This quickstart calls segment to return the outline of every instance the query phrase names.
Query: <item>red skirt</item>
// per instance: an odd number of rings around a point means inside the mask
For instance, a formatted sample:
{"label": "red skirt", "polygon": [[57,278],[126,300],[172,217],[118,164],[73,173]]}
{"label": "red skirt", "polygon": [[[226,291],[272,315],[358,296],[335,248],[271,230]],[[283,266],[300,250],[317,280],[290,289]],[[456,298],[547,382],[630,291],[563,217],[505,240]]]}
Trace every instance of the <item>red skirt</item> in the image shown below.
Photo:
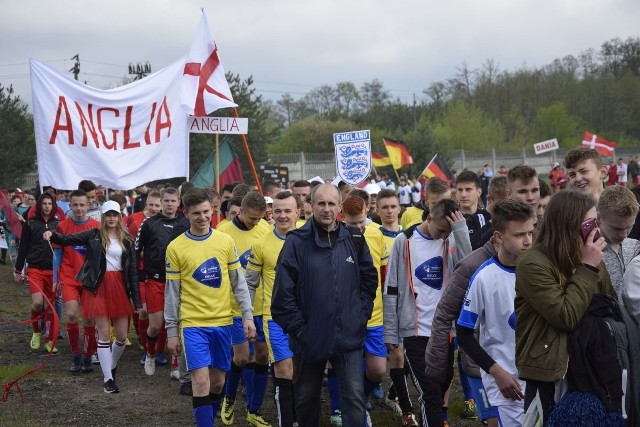
{"label": "red skirt", "polygon": [[126,290],[122,271],[106,271],[102,281],[99,286],[97,294],[89,291],[83,292],[81,299],[82,310],[84,318],[106,317],[111,319],[130,316],[134,311]]}

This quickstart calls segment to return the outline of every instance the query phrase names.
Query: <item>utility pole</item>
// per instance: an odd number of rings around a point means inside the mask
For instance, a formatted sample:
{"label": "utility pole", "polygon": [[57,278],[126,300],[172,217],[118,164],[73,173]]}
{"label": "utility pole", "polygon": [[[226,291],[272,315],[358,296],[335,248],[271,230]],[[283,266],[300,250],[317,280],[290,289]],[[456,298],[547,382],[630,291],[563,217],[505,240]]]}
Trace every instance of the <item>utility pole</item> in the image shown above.
{"label": "utility pole", "polygon": [[145,77],[152,72],[150,63],[148,61],[143,64],[139,62],[136,64],[130,63],[128,69],[129,67],[129,72],[127,72],[131,75],[135,75],[134,81],[139,80]]}
{"label": "utility pole", "polygon": [[78,76],[80,72],[80,67],[79,54],[76,54],[75,56],[71,58],[71,59],[76,61],[73,66],[73,67],[68,71],[74,74],[75,81],[76,80],[78,80]]}

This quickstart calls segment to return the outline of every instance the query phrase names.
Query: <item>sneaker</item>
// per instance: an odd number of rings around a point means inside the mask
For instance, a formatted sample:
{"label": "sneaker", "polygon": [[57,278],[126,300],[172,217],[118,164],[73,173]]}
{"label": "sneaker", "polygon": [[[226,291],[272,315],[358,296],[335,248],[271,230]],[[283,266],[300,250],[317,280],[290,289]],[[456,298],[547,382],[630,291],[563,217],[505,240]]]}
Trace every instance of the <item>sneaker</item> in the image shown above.
{"label": "sneaker", "polygon": [[91,357],[91,361],[92,365],[98,365],[100,364],[99,359],[97,353],[94,353]]}
{"label": "sneaker", "polygon": [[164,354],[162,353],[157,353],[155,357],[155,364],[158,366],[164,366],[168,364],[168,362]]}
{"label": "sneaker", "polygon": [[246,421],[250,425],[258,427],[271,427],[271,424],[269,423],[265,420],[260,412],[255,412],[247,411]]}
{"label": "sneaker", "polygon": [[411,412],[406,412],[402,414],[402,425],[409,426],[418,426],[418,424],[414,414]]}
{"label": "sneaker", "polygon": [[110,394],[119,392],[119,390],[115,383],[116,382],[112,379],[108,380],[109,381],[104,382],[104,392]]}
{"label": "sneaker", "polygon": [[154,375],[156,366],[155,365],[155,357],[153,356],[147,355],[146,360],[145,358],[144,370],[146,374],[150,376]]}
{"label": "sneaker", "polygon": [[32,336],[30,344],[30,348],[33,350],[37,350],[40,348],[41,344],[41,333],[37,332],[34,332]]}
{"label": "sneaker", "polygon": [[83,359],[81,372],[84,373],[88,373],[93,372],[94,369],[92,365],[92,357],[90,356],[84,356]]}
{"label": "sneaker", "polygon": [[233,425],[234,421],[235,401],[229,401],[225,395],[221,405],[221,419],[224,425]]}
{"label": "sneaker", "polygon": [[340,410],[336,410],[331,413],[330,418],[330,422],[331,426],[341,427],[342,425],[342,419],[341,412]]}
{"label": "sneaker", "polygon": [[476,419],[478,418],[476,410],[476,406],[475,401],[474,399],[470,399],[465,401],[464,409],[463,409],[461,413],[461,417],[464,419]]}
{"label": "sneaker", "polygon": [[399,400],[397,398],[392,400],[387,397],[385,397],[385,405],[395,413],[396,415],[401,416],[403,415],[402,410],[399,404]]}
{"label": "sneaker", "polygon": [[140,366],[145,366],[146,356],[147,353],[145,351],[144,353],[140,359],[139,362]]}
{"label": "sneaker", "polygon": [[176,369],[171,369],[170,374],[170,378],[174,380],[179,380],[180,378],[180,374],[179,369],[175,368]]}
{"label": "sneaker", "polygon": [[74,373],[78,373],[82,371],[82,358],[80,354],[76,354],[78,355],[73,355],[72,364],[70,368],[70,372]]}
{"label": "sneaker", "polygon": [[367,427],[371,427],[373,426],[370,415],[369,411],[367,409],[366,414],[366,421],[365,426]]}
{"label": "sneaker", "polygon": [[58,353],[58,349],[53,345],[53,341],[47,341],[45,344],[45,349],[47,353],[51,353],[54,354]]}
{"label": "sneaker", "polygon": [[187,396],[191,396],[193,395],[192,386],[192,381],[183,382],[180,386],[179,394]]}
{"label": "sneaker", "polygon": [[385,398],[385,394],[383,390],[381,385],[380,384],[372,391],[371,395],[376,399],[381,400]]}

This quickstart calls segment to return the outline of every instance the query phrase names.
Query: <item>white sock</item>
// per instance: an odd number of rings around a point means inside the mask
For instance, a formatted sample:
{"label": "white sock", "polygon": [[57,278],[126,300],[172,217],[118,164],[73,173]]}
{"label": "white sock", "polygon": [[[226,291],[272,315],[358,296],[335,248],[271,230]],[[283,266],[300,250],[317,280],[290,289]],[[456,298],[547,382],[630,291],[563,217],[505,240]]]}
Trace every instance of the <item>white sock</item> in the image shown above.
{"label": "white sock", "polygon": [[112,359],[110,347],[110,341],[105,341],[97,340],[97,352],[104,378],[104,382],[106,382],[112,378],[111,369],[112,363],[111,361]]}
{"label": "white sock", "polygon": [[122,354],[123,354],[125,347],[125,341],[119,342],[121,341],[116,340],[113,344],[111,354],[112,361],[111,362],[111,369],[113,369],[117,367],[118,362],[120,359]]}

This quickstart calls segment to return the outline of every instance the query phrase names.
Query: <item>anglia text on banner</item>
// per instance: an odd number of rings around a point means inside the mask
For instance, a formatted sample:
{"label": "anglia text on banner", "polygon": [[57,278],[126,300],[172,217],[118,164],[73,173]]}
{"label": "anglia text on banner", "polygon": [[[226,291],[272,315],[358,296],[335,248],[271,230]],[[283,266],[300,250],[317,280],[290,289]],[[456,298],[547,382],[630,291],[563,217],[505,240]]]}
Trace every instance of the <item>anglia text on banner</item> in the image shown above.
{"label": "anglia text on banner", "polygon": [[187,116],[181,106],[180,90],[184,64],[184,58],[141,80],[110,90],[95,89],[72,79],[53,68],[34,59],[30,60],[34,121],[38,167],[40,184],[62,189],[75,189],[81,180],[88,179],[113,189],[129,189],[150,181],[167,178],[188,176],[188,145]]}

